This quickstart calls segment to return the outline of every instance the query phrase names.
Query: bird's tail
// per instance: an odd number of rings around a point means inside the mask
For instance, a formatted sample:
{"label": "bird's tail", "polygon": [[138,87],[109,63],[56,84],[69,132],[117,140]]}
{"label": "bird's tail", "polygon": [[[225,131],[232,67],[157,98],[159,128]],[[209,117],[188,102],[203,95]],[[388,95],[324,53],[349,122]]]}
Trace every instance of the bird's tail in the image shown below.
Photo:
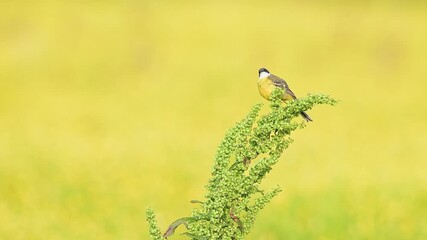
{"label": "bird's tail", "polygon": [[302,111],[301,113],[300,111],[301,116],[308,122],[313,121],[309,116],[309,115]]}

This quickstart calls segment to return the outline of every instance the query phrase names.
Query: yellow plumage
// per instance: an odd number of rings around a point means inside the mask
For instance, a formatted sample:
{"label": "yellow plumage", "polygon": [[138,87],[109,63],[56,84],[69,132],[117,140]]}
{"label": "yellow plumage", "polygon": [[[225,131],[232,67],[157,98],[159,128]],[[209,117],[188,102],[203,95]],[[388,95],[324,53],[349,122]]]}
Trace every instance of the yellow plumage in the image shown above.
{"label": "yellow plumage", "polygon": [[[270,80],[267,75],[266,77],[258,79],[258,89],[261,96],[267,100],[270,100],[270,96],[274,89],[277,88],[271,80]],[[282,100],[284,101],[293,99],[293,98],[290,94],[285,91],[283,95],[282,96]]]}

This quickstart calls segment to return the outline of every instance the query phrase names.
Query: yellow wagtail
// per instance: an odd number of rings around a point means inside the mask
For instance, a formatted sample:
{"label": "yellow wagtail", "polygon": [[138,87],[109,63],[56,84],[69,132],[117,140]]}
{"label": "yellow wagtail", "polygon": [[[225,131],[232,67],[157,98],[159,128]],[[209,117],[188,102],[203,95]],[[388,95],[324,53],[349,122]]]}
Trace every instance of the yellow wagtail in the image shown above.
{"label": "yellow wagtail", "polygon": [[[295,99],[297,98],[293,92],[290,89],[286,81],[272,74],[265,68],[260,68],[259,71],[258,89],[261,96],[266,99],[269,100],[271,94],[276,87],[278,87],[284,90],[284,92],[282,96],[282,100],[285,101]],[[302,116],[307,122],[313,120],[303,111],[300,113]]]}

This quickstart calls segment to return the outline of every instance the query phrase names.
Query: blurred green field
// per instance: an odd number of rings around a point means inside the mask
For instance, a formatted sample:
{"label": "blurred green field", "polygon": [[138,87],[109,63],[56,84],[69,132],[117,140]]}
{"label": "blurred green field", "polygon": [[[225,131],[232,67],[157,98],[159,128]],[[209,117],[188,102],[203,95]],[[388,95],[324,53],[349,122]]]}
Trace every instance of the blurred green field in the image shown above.
{"label": "blurred green field", "polygon": [[[257,68],[265,67],[286,79],[298,96],[322,92],[341,100],[336,107],[319,106],[308,112],[315,122],[293,135],[295,140],[264,184],[266,188],[279,184],[284,190],[260,215],[248,239],[427,239],[427,158],[424,147],[427,143],[427,116],[425,94],[427,86],[427,4],[420,1],[349,1],[345,3],[337,1],[236,1],[113,1],[70,1],[13,1],[0,3],[0,239],[149,239],[144,212],[149,205],[156,210],[160,226],[165,230],[170,222],[191,213],[190,199],[202,199],[216,147],[226,131],[245,115],[253,104],[263,101],[256,90]],[[177,235],[170,239],[186,239]]]}

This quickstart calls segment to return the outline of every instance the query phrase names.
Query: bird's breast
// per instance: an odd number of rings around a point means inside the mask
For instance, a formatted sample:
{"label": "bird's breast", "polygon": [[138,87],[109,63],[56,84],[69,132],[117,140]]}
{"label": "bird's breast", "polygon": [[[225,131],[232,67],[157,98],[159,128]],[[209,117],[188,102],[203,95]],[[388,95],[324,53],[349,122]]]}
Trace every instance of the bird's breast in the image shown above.
{"label": "bird's breast", "polygon": [[275,87],[272,81],[271,81],[266,77],[262,78],[261,77],[258,81],[258,89],[261,96],[266,99],[269,100],[271,94],[275,88]]}
{"label": "bird's breast", "polygon": [[[267,100],[270,100],[270,97],[275,88],[277,88],[272,81],[266,77],[264,78],[260,78],[258,81],[258,89],[261,96]],[[283,95],[281,97],[282,100],[285,101],[293,99],[293,98],[288,92],[284,91]]]}

